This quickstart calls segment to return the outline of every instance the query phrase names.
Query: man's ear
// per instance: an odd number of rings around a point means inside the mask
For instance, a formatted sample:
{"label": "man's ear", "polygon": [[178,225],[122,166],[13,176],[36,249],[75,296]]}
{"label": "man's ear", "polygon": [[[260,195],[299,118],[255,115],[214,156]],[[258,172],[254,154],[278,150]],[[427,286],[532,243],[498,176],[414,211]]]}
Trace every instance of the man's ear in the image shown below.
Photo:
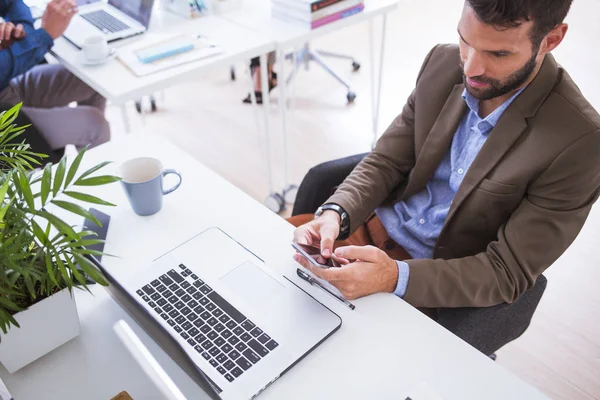
{"label": "man's ear", "polygon": [[542,41],[540,48],[540,54],[544,55],[554,50],[562,41],[567,33],[568,27],[567,23],[563,23],[558,25],[550,31]]}

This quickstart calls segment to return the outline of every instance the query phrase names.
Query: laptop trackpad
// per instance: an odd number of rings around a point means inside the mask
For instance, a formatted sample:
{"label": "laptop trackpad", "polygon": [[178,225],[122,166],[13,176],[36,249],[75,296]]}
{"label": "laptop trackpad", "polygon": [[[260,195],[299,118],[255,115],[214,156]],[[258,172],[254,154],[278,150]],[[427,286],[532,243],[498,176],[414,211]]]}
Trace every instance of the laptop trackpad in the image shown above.
{"label": "laptop trackpad", "polygon": [[259,306],[271,302],[283,292],[284,286],[282,285],[250,261],[247,261],[220,278],[220,282],[227,287],[227,289],[241,298],[250,305],[255,306]]}

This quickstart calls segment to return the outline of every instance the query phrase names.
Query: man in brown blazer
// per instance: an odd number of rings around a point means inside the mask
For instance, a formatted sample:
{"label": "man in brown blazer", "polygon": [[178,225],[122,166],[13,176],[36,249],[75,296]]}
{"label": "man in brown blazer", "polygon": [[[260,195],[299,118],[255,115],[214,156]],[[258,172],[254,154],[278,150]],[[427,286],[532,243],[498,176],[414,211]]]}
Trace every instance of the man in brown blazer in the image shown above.
{"label": "man in brown blazer", "polygon": [[460,46],[442,45],[435,47],[425,60],[407,104],[373,149],[315,214],[291,217],[297,228],[293,236],[298,243],[320,246],[322,257],[336,257],[347,265],[328,269],[313,268],[297,254],[294,259],[333,284],[351,299],[379,292],[393,292],[415,306],[431,308],[482,307],[513,302],[534,285],[537,278],[568,248],[580,231],[600,191],[600,117],[550,53],[560,44],[568,29],[563,22],[573,0],[466,0],[458,28]]}

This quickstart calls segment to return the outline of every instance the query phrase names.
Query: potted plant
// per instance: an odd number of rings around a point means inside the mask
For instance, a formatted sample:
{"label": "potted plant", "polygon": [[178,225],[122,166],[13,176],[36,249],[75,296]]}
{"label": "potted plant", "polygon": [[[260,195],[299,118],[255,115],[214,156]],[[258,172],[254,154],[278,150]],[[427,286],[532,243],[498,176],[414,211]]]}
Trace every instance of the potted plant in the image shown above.
{"label": "potted plant", "polygon": [[77,336],[79,332],[79,321],[73,295],[73,288],[88,290],[90,280],[106,286],[107,282],[100,271],[85,256],[98,253],[85,247],[102,242],[90,236],[93,232],[79,231],[51,212],[57,207],[100,224],[88,210],[68,200],[73,199],[93,204],[108,205],[112,204],[77,190],[81,187],[105,185],[120,180],[113,176],[92,176],[109,162],[104,162],[80,174],[78,170],[86,149],[80,152],[69,165],[66,156],[55,166],[49,163],[41,171],[33,168],[45,155],[33,153],[27,143],[16,141],[28,126],[19,127],[14,124],[20,109],[20,104],[0,114],[0,330],[0,362],[12,373]]}

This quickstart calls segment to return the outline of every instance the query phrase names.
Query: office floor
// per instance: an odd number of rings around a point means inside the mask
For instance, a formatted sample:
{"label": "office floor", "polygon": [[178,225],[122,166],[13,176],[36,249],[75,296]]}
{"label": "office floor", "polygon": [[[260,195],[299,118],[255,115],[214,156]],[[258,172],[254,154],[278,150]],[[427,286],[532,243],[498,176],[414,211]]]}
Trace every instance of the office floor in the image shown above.
{"label": "office floor", "polygon": [[[600,278],[600,256],[596,248],[600,232],[600,207],[596,207],[576,242],[546,273],[549,280],[548,288],[529,329],[522,337],[498,352],[498,363],[537,387],[554,399],[577,400],[600,399],[600,293],[597,289]],[[162,134],[259,201],[268,194],[264,162],[251,108],[241,103],[248,90],[242,66],[238,65],[238,81],[230,82],[228,71],[224,70],[168,90],[158,98],[159,112],[140,118],[130,103],[129,113],[134,131],[149,128]],[[320,162],[369,150],[371,139],[368,25],[362,24],[325,37],[313,43],[314,47],[352,54],[364,64],[358,73],[352,73],[349,62],[335,60],[330,63],[351,81],[358,96],[354,105],[346,105],[346,91],[315,65],[307,72],[302,69],[292,88],[295,95],[289,115],[289,145],[292,182],[299,183],[309,167]],[[422,60],[433,45],[442,42],[457,42],[456,28],[463,0],[400,0],[398,11],[388,18],[388,26],[381,108],[381,132],[399,112],[412,88]],[[558,60],[568,71],[594,106],[600,110],[600,79],[598,74],[600,62],[597,40],[600,35],[600,0],[575,0],[569,17],[570,29],[566,39],[555,53]],[[276,100],[279,92],[275,88],[271,107],[276,187],[283,187],[280,128]],[[107,112],[115,137],[124,134],[119,111],[112,106]]]}

